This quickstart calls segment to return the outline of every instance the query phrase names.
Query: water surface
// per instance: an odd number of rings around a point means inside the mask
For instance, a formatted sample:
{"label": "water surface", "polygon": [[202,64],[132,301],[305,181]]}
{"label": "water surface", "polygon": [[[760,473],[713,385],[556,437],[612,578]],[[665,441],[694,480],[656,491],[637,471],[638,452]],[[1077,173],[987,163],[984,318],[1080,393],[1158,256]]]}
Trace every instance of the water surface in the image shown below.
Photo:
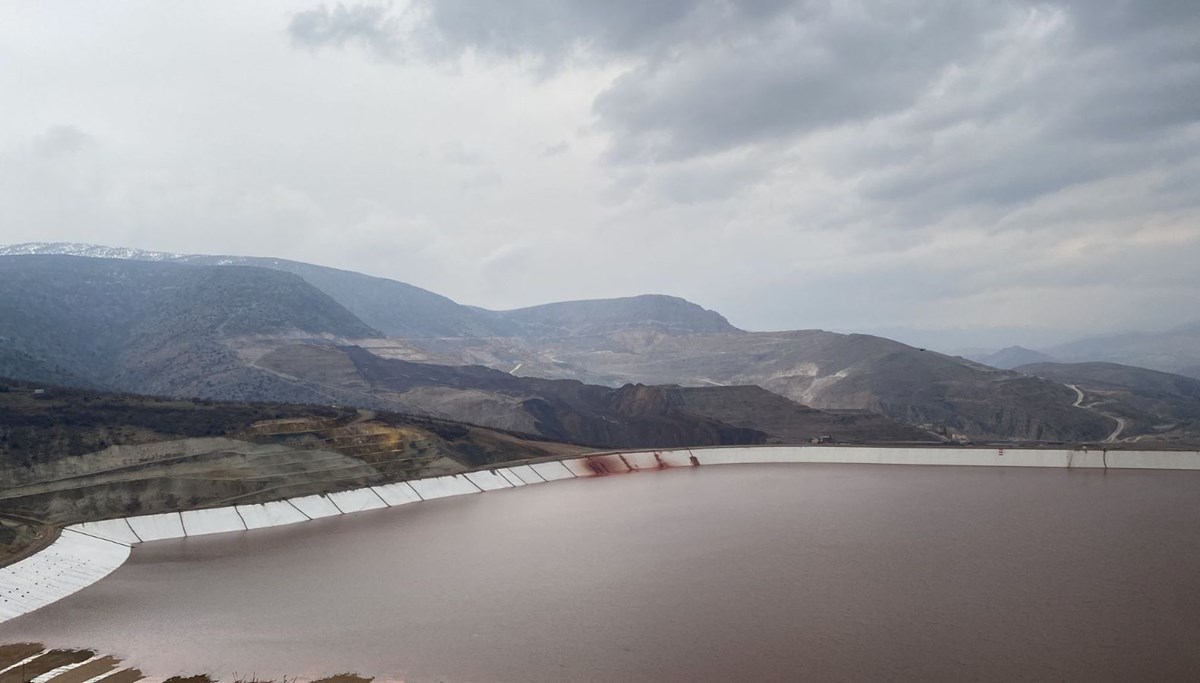
{"label": "water surface", "polygon": [[741,465],[670,470],[556,483],[423,503],[275,529],[144,544],[114,575],[61,602],[0,626],[0,642],[35,640],[57,645],[94,647],[120,655],[152,676],[202,672],[278,677],[351,671],[409,681],[1012,680],[1200,680],[1200,473],[846,465]]}

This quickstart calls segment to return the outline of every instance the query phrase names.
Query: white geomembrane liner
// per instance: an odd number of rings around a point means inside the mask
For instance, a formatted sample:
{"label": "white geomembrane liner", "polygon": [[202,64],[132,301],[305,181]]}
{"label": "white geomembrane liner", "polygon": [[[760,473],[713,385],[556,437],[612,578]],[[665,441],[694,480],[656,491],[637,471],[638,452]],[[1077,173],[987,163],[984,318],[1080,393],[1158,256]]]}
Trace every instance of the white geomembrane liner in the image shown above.
{"label": "white geomembrane liner", "polygon": [[308,496],[290,499],[289,502],[311,519],[314,519],[342,514],[340,510],[331,500],[326,497],[317,495]]}
{"label": "white geomembrane liner", "polygon": [[286,525],[305,521],[309,519],[291,504],[285,501],[279,501],[262,504],[244,505],[235,506],[248,529],[254,529]]}
{"label": "white geomembrane liner", "polygon": [[661,466],[654,452],[623,453],[620,457],[628,465],[631,470],[646,470],[659,469]]}
{"label": "white geomembrane liner", "polygon": [[89,535],[131,545],[141,542],[124,518],[120,519],[81,523],[67,528]]}
{"label": "white geomembrane liner", "polygon": [[385,502],[369,488],[327,494],[328,496],[339,509],[345,514],[388,507]]}
{"label": "white geomembrane liner", "polygon": [[533,470],[546,481],[574,478],[575,475],[561,462],[557,461],[550,461],[552,462],[538,463],[530,465]]}
{"label": "white geomembrane liner", "polygon": [[391,506],[397,506],[420,501],[421,499],[409,484],[405,482],[373,487],[371,489]]}
{"label": "white geomembrane liner", "polygon": [[497,470],[500,475],[514,487],[524,486],[525,482],[508,468],[501,468]]}
{"label": "white geomembrane liner", "polygon": [[477,471],[463,475],[480,488],[486,491],[514,487],[511,483],[499,473],[494,471]]}
{"label": "white geomembrane liner", "polygon": [[546,481],[527,465],[521,465],[509,468],[511,472],[520,478],[524,483],[528,485],[544,483]]}
{"label": "white geomembrane liner", "polygon": [[414,480],[409,482],[424,500],[481,492],[479,488],[466,478],[461,476],[443,476],[428,479]]}
{"label": "white geomembrane liner", "polygon": [[564,466],[573,474],[577,477],[585,477],[596,476],[597,473],[589,466],[587,458],[578,458],[563,461]]}
{"label": "white geomembrane liner", "polygon": [[1107,467],[1112,468],[1161,469],[1186,469],[1195,470],[1200,469],[1200,454],[1193,452],[1164,452],[1142,451],[1131,451],[1127,452],[1107,452]]}
{"label": "white geomembrane liner", "polygon": [[122,544],[89,536],[65,529],[54,543],[35,555],[0,569],[0,623],[52,603],[94,583],[119,567],[129,555],[131,548]]}
{"label": "white geomembrane liner", "polygon": [[934,447],[887,448],[824,446],[748,447],[670,450],[598,455],[411,481],[331,494],[327,497],[315,495],[268,503],[82,523],[65,529],[55,543],[35,555],[0,570],[0,622],[53,602],[99,580],[121,565],[131,552],[129,546],[140,542],[237,530],[279,526],[323,517],[431,499],[576,477],[596,476],[597,470],[614,474],[660,467],[746,463],[822,463],[1003,466],[1079,468],[1200,470],[1200,452],[1104,451]]}
{"label": "white geomembrane liner", "polygon": [[245,531],[246,527],[237,511],[231,507],[181,512],[183,527],[187,537],[234,531]]}
{"label": "white geomembrane liner", "polygon": [[133,530],[142,541],[149,541],[184,537],[185,533],[179,513],[172,512],[159,514],[126,518]]}

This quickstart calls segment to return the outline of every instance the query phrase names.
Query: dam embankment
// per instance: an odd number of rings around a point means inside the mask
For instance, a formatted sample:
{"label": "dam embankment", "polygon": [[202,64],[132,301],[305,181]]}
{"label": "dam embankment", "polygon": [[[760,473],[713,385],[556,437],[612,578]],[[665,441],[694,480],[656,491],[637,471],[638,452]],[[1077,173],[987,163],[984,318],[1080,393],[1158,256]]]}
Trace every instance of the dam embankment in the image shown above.
{"label": "dam embankment", "polygon": [[449,497],[569,479],[668,468],[731,464],[801,463],[828,464],[935,465],[1113,470],[1145,469],[1200,470],[1200,451],[1121,451],[1011,448],[790,446],[786,447],[735,447],[598,454],[511,466],[257,504],[159,514],[83,523],[65,528],[57,541],[43,551],[0,570],[0,623],[59,600],[107,576],[128,558],[132,546],[145,542],[265,528]]}

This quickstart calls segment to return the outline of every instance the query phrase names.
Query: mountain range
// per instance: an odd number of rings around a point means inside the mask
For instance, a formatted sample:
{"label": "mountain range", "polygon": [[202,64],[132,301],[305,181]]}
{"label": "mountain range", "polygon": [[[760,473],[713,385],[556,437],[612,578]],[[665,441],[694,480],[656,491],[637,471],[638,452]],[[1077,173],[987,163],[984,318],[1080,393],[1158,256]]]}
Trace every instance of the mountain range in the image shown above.
{"label": "mountain range", "polygon": [[[1101,441],[1113,433],[1113,418],[1076,404],[1077,392],[1059,379],[994,367],[868,335],[845,335],[822,331],[748,332],[732,326],[724,317],[680,298],[659,295],[558,303],[508,311],[478,309],[401,282],[281,259],[182,255],[70,244],[39,244],[0,248],[0,313],[0,373],[36,380],[174,396],[331,403],[426,414],[605,447],[794,441],[825,437],[870,441],[919,441],[948,437],[976,440],[1082,442]],[[1161,435],[1139,432],[1141,422],[1122,438]]]}

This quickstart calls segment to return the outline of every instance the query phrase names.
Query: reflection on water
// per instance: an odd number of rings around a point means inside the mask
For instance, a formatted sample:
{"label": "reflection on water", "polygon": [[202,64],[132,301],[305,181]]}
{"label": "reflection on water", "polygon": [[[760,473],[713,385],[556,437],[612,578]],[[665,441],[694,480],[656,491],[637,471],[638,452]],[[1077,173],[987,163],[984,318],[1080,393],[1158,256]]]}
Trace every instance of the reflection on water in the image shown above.
{"label": "reflection on water", "polygon": [[819,465],[752,465],[667,470],[500,491],[267,530],[138,546],[128,564],[100,583],[48,608],[0,626],[0,642],[31,641],[91,647],[122,656],[151,675],[206,672],[276,678],[346,671],[414,681],[979,680],[1200,680],[1200,473]]}

